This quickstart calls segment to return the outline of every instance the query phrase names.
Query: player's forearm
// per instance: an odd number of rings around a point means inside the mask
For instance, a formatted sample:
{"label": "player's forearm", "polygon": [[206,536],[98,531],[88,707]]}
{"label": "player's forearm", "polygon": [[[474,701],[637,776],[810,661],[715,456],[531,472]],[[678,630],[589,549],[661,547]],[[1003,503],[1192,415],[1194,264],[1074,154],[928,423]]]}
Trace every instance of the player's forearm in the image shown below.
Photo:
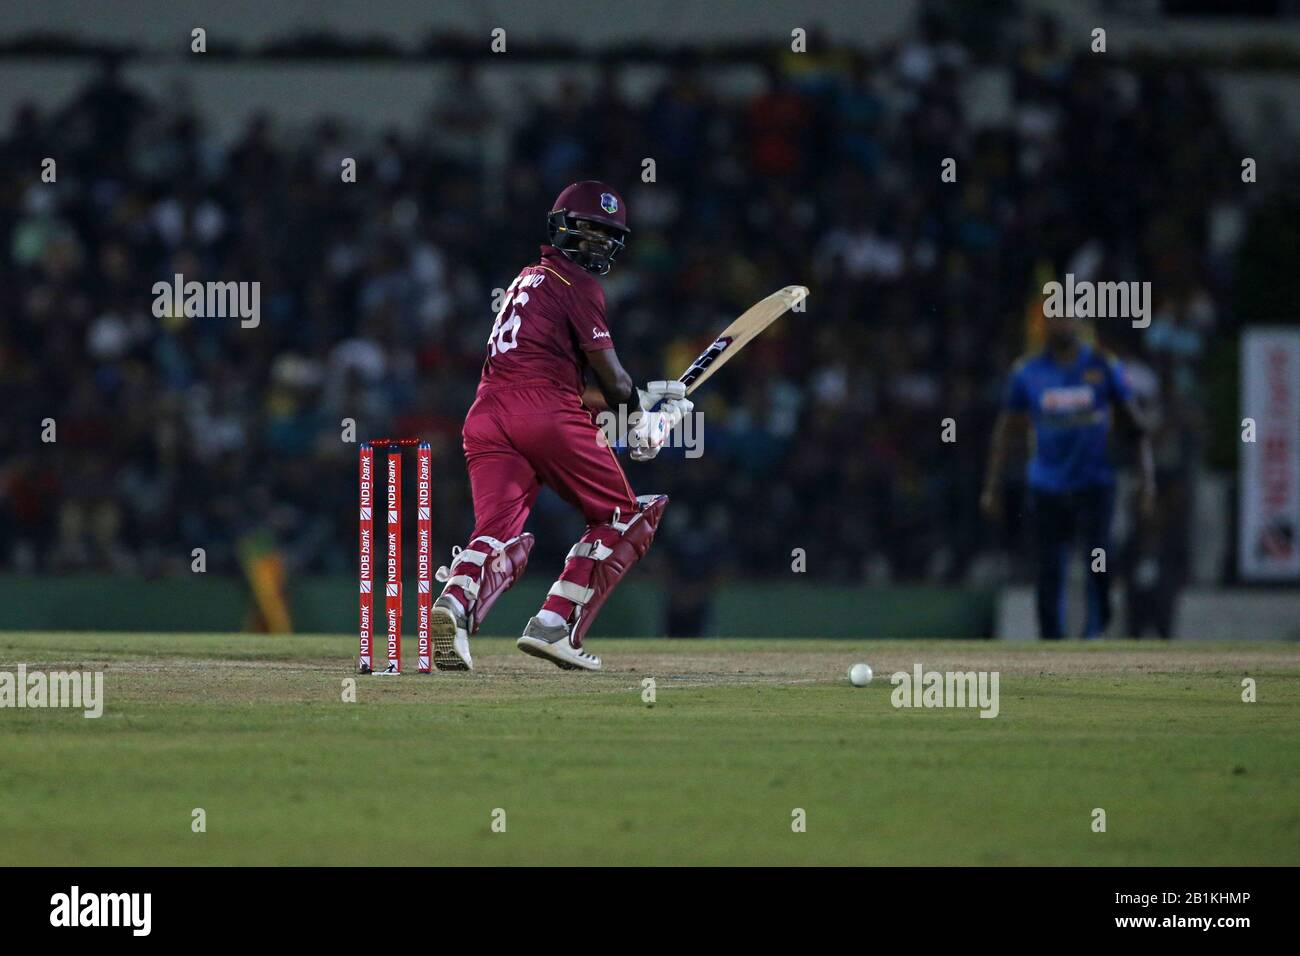
{"label": "player's forearm", "polygon": [[630,377],[624,373],[623,377],[610,383],[598,379],[598,387],[608,407],[615,408],[622,406],[633,406],[631,410],[639,409],[639,403],[635,388]]}
{"label": "player's forearm", "polygon": [[1000,415],[995,424],[989,452],[984,484],[986,489],[996,485],[1002,474],[1007,455],[1007,445],[1009,429],[1009,424],[1005,415]]}
{"label": "player's forearm", "polygon": [[595,374],[596,383],[607,404],[612,408],[628,405],[639,407],[636,391],[631,377],[622,366],[613,348],[588,352],[588,359]]}

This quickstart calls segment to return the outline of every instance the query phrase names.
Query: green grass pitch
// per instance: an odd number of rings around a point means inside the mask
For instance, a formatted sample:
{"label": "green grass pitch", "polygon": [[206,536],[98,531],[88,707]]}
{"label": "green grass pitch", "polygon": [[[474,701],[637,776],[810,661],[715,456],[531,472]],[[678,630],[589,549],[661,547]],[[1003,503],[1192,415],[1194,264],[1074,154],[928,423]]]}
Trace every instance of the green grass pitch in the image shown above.
{"label": "green grass pitch", "polygon": [[[0,709],[0,859],[7,864],[865,864],[1300,865],[1300,648],[1295,645],[1104,642],[1050,646],[984,642],[696,641],[594,640],[607,665],[600,675],[570,674],[518,653],[506,639],[477,640],[475,673],[356,678],[356,703],[342,700],[355,649],[352,637],[2,633],[0,670],[102,669],[106,709],[98,720],[71,710]],[[1001,715],[981,720],[975,710],[905,710],[892,707],[889,674],[920,662],[928,669],[998,670]],[[869,661],[878,676],[870,686],[853,689],[844,674],[855,661]],[[1242,680],[1257,681],[1258,702],[1242,702]],[[643,679],[656,681],[656,704],[642,702]],[[1106,833],[1092,830],[1094,807],[1106,811]],[[196,807],[206,814],[206,832],[191,831]],[[796,808],[806,815],[805,833],[792,829]],[[504,810],[504,833],[492,829],[497,810]]]}

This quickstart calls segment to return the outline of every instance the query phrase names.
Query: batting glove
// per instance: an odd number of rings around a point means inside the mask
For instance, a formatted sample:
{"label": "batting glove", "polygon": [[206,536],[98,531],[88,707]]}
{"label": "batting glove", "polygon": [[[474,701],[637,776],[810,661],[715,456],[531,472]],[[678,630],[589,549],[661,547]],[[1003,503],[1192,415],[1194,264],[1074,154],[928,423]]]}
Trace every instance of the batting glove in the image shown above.
{"label": "batting glove", "polygon": [[660,401],[681,400],[685,398],[685,384],[676,380],[669,381],[656,381],[648,382],[645,389],[637,389],[642,410],[646,412],[651,412]]}

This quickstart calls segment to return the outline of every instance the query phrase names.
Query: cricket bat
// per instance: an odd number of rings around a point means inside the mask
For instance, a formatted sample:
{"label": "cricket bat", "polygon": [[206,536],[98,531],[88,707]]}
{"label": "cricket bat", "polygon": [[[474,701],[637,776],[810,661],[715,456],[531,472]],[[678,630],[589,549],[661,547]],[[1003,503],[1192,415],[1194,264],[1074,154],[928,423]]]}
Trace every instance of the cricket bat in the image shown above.
{"label": "cricket bat", "polygon": [[688,368],[678,379],[687,385],[685,394],[689,395],[718,369],[728,361],[750,341],[779,317],[805,298],[809,290],[804,286],[791,285],[771,294],[753,305],[730,324],[719,336]]}

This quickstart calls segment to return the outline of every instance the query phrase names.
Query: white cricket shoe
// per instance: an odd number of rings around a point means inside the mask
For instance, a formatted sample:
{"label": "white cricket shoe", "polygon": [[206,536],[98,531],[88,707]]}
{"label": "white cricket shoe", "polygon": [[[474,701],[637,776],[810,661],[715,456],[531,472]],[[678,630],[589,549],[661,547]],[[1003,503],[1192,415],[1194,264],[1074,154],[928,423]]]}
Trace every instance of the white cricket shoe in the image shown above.
{"label": "white cricket shoe", "polygon": [[435,601],[430,614],[429,627],[433,650],[433,664],[439,671],[468,671],[474,669],[469,647],[469,639],[465,620],[450,599],[440,597]]}
{"label": "white cricket shoe", "polygon": [[579,648],[573,647],[569,639],[569,627],[565,625],[548,626],[541,623],[536,617],[531,617],[522,635],[517,641],[517,647],[528,655],[546,659],[563,669],[596,671],[601,669],[601,659]]}

